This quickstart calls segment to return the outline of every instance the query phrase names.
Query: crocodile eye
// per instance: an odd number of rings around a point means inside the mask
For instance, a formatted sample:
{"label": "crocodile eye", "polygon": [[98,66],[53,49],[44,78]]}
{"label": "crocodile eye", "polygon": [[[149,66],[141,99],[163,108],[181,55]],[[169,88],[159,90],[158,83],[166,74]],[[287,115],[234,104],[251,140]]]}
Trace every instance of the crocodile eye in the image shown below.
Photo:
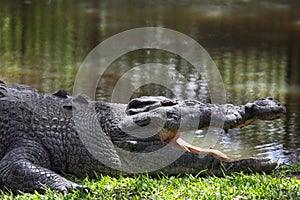
{"label": "crocodile eye", "polygon": [[169,106],[176,105],[177,104],[176,100],[168,99],[163,99],[165,100],[161,101],[161,105],[164,106]]}

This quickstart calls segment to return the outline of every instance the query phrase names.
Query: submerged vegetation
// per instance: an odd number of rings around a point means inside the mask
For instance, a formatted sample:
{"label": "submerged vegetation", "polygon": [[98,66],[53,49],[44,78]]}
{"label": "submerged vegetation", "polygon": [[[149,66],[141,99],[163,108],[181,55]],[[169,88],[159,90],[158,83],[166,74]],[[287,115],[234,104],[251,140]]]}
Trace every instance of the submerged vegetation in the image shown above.
{"label": "submerged vegetation", "polygon": [[43,195],[38,193],[32,194],[25,194],[14,195],[8,192],[1,192],[0,197],[2,199],[91,199],[296,199],[300,198],[300,165],[289,166],[287,165],[282,165],[271,174],[250,174],[236,173],[222,177],[203,177],[190,175],[174,177],[175,176],[167,177],[162,175],[154,178],[146,175],[131,177],[119,177],[101,176],[96,180],[90,180],[87,178],[84,180],[79,180],[74,177],[69,177],[75,181],[83,184],[92,188],[93,194],[86,194],[79,191],[75,191],[67,195],[62,194],[54,191],[49,190]]}

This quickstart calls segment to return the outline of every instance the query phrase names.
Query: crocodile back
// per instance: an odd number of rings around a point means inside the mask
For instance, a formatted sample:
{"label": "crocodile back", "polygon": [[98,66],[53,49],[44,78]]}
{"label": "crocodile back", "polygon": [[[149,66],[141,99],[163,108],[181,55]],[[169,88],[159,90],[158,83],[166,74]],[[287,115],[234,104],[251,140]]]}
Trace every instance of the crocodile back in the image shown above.
{"label": "crocodile back", "polygon": [[71,98],[65,98],[55,95],[46,95],[38,93],[35,89],[29,86],[21,85],[13,85],[9,87],[2,83],[0,85],[0,154],[1,158],[8,152],[17,146],[28,145],[30,146],[33,142],[41,145],[47,152],[54,171],[65,170],[66,157],[64,141],[65,135],[72,127],[71,124],[71,113],[63,106],[68,106],[71,102]]}

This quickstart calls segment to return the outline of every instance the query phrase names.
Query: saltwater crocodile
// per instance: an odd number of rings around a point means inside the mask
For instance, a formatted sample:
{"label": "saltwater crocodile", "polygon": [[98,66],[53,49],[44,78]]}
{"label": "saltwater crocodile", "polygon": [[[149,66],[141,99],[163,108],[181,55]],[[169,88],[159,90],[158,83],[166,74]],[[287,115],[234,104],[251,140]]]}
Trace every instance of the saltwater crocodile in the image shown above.
{"label": "saltwater crocodile", "polygon": [[[211,126],[210,120],[213,113],[224,122],[222,129],[226,130],[246,125],[257,119],[268,120],[277,119],[285,113],[285,107],[271,98],[260,99],[254,102],[239,106],[228,104],[223,105],[205,104],[195,100],[183,100],[169,99],[165,97],[143,97],[131,100],[127,105],[110,103],[99,101],[94,101],[83,95],[74,98],[69,96],[63,89],[53,94],[42,94],[32,87],[18,84],[9,86],[0,81],[0,187],[16,192],[20,191],[29,192],[37,191],[43,192],[46,187],[66,193],[74,189],[82,189],[89,191],[87,187],[72,182],[61,176],[62,173],[72,174],[79,177],[94,177],[98,174],[112,175],[147,172],[154,175],[161,173],[170,175],[187,173],[196,174],[204,170],[209,174],[219,175],[238,171],[251,172],[268,172],[275,168],[276,162],[270,159],[258,158],[250,158],[239,160],[231,159],[217,150],[209,149],[204,150],[193,146],[182,140],[178,135],[183,132],[196,129],[205,129]],[[162,158],[146,155],[163,149]],[[170,163],[162,164],[166,157],[168,158],[175,154],[179,155]],[[201,157],[198,153],[208,153]],[[145,155],[144,159],[139,155]]]}

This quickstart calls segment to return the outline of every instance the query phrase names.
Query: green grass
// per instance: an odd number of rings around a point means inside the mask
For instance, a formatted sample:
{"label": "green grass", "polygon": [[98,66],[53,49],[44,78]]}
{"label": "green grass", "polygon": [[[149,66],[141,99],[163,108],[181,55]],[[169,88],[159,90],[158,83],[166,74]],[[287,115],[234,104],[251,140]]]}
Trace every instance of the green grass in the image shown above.
{"label": "green grass", "polygon": [[49,190],[43,195],[37,193],[33,194],[23,194],[15,196],[7,192],[0,192],[0,199],[85,199],[174,199],[300,199],[300,165],[290,166],[285,165],[280,167],[270,175],[262,174],[249,174],[237,173],[225,176],[220,178],[216,177],[200,177],[188,175],[179,177],[167,177],[163,176],[154,178],[147,175],[132,177],[121,177],[115,178],[107,176],[99,177],[99,180],[91,180],[85,179],[84,181],[71,177],[72,180],[88,186],[93,190],[93,194],[86,194],[76,191],[66,195]]}

